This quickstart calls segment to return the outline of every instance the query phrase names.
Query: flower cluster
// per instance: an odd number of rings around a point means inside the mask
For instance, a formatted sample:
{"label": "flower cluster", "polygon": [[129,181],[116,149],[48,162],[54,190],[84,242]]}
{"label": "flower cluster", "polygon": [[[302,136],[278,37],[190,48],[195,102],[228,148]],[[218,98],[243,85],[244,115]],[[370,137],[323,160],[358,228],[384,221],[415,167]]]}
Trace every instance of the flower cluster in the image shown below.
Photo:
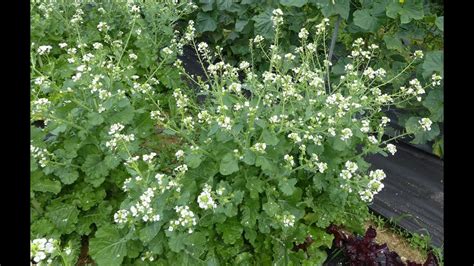
{"label": "flower cluster", "polygon": [[58,240],[50,238],[51,239],[42,238],[38,238],[40,239],[35,239],[31,242],[30,247],[31,245],[30,256],[35,264],[41,265],[45,259],[48,264],[51,264],[53,259],[54,255],[53,253],[57,250],[58,246]]}
{"label": "flower cluster", "polygon": [[207,184],[206,184],[203,189],[203,190],[200,194],[197,199],[197,203],[198,203],[200,208],[207,210],[208,209],[213,209],[217,208],[217,205],[212,197],[211,192],[211,187]]}
{"label": "flower cluster", "polygon": [[261,154],[265,153],[266,147],[267,147],[266,143],[256,143],[252,146],[252,150],[256,151],[254,152],[263,153]]}
{"label": "flower cluster", "polygon": [[283,24],[283,14],[282,10],[278,8],[279,9],[274,9],[272,12],[272,16],[271,18],[273,25],[274,28],[276,28],[282,24]]}
{"label": "flower cluster", "polygon": [[187,229],[190,234],[193,232],[193,227],[196,226],[197,222],[194,212],[192,212],[189,208],[189,206],[177,206],[176,205],[175,210],[178,215],[178,219],[174,220],[171,220],[168,229],[168,231],[173,231],[181,227]]}
{"label": "flower cluster", "polygon": [[379,169],[374,171],[370,171],[368,176],[369,180],[369,181],[365,190],[361,190],[359,193],[361,199],[366,202],[371,202],[376,194],[377,194],[383,189],[384,185],[382,181],[386,176],[386,175],[383,170]]}
{"label": "flower cluster", "polygon": [[432,121],[428,118],[423,118],[419,120],[419,123],[421,127],[424,131],[430,131],[431,129]]}
{"label": "flower cluster", "polygon": [[295,222],[295,216],[291,214],[285,214],[284,216],[283,214],[281,221],[284,227],[293,227]]}
{"label": "flower cluster", "polygon": [[152,221],[150,222],[155,222],[160,220],[160,215],[156,213],[156,211],[152,208],[151,203],[152,200],[155,195],[156,188],[149,188],[139,197],[140,201],[130,207],[129,210],[123,209],[117,211],[114,215],[114,221],[119,224],[128,222],[130,214],[133,219],[143,220],[145,222]]}
{"label": "flower cluster", "polygon": [[121,132],[124,128],[123,124],[118,123],[112,125],[108,133],[112,138],[112,139],[106,142],[106,147],[111,149],[113,151],[117,148],[117,144],[121,142],[123,143],[127,143],[135,140],[135,136],[133,133],[128,135],[118,133]]}
{"label": "flower cluster", "polygon": [[31,145],[30,146],[30,151],[33,157],[33,158],[37,159],[41,167],[46,167],[48,162],[49,162],[51,157],[52,157],[52,154],[48,152],[48,150],[44,148],[42,149],[38,147]]}

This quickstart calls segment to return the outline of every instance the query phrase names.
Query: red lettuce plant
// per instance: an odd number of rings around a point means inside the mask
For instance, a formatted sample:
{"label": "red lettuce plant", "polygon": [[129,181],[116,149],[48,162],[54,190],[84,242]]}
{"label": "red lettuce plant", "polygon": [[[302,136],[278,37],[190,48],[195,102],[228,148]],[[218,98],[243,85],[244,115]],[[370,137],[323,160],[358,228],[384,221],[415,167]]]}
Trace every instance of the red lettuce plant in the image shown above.
{"label": "red lettuce plant", "polygon": [[364,236],[358,236],[348,235],[337,226],[332,224],[327,231],[334,235],[333,246],[342,249],[344,254],[350,265],[380,265],[411,266],[439,266],[438,261],[432,252],[429,253],[425,263],[421,264],[410,261],[404,263],[396,252],[389,250],[386,243],[382,244],[375,243],[376,231],[372,226],[368,228]]}

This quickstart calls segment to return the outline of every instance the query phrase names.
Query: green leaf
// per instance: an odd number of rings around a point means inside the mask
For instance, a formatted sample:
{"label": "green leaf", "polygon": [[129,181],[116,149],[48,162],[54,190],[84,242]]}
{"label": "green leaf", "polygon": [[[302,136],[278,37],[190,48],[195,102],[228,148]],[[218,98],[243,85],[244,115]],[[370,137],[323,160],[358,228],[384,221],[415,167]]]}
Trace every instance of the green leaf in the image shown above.
{"label": "green leaf", "polygon": [[257,15],[252,18],[255,22],[254,26],[255,32],[256,35],[260,35],[267,39],[272,39],[274,35],[274,33],[273,24],[271,19],[272,15],[272,9],[268,9],[263,12]]}
{"label": "green leaf", "polygon": [[36,172],[32,172],[30,177],[31,183],[30,181],[32,191],[45,192],[51,192],[55,194],[59,193],[61,190],[61,184],[60,182],[56,180],[52,180],[41,172],[39,171],[34,171]]}
{"label": "green leaf", "polygon": [[139,240],[131,240],[126,243],[127,254],[127,258],[136,258],[141,254],[139,253],[143,250],[143,246],[141,241]]}
{"label": "green leaf", "polygon": [[422,74],[424,78],[427,78],[435,72],[436,73],[440,73],[442,77],[444,73],[443,68],[443,59],[444,55],[443,51],[431,51],[427,53],[426,53],[424,61],[422,66],[423,70]]}
{"label": "green leaf", "polygon": [[257,158],[255,164],[257,167],[261,167],[265,174],[270,175],[271,175],[278,170],[274,163],[265,157],[263,156],[257,156]]}
{"label": "green leaf", "polygon": [[423,101],[422,104],[429,110],[431,114],[429,118],[434,122],[439,122],[443,121],[444,117],[444,95],[442,90],[440,89],[433,89],[435,90],[430,90],[427,96]]}
{"label": "green leaf", "polygon": [[423,4],[423,0],[413,0],[407,1],[403,4],[398,0],[393,0],[386,8],[386,15],[391,18],[396,18],[400,15],[400,20],[402,24],[409,23],[412,19],[416,20],[420,20],[424,17]]}
{"label": "green leaf", "polygon": [[221,233],[225,244],[230,244],[230,245],[234,244],[237,240],[242,238],[243,228],[237,218],[231,218],[233,219],[228,219],[225,223],[219,224],[216,225],[216,228],[219,233]]}
{"label": "green leaf", "polygon": [[250,198],[254,199],[258,199],[258,194],[264,191],[264,187],[265,183],[264,181],[255,176],[253,176],[248,178],[246,183],[246,187],[249,191],[250,195]]}
{"label": "green leaf", "polygon": [[333,146],[334,150],[339,151],[344,151],[346,149],[347,145],[347,143],[339,138],[340,137],[335,137],[334,139]]}
{"label": "green leaf", "polygon": [[215,31],[217,27],[217,24],[214,18],[213,18],[207,13],[198,13],[196,20],[197,26],[196,24],[196,29],[201,33],[209,31]]}
{"label": "green leaf", "polygon": [[444,16],[439,16],[441,17],[437,17],[435,21],[435,23],[439,30],[440,29],[442,31],[444,31]]}
{"label": "green leaf", "polygon": [[102,156],[97,154],[93,154],[87,156],[85,161],[81,167],[81,170],[86,174],[85,181],[91,184],[95,187],[97,187],[101,184],[102,184],[109,172],[109,168],[104,164],[102,160]]}
{"label": "green leaf", "polygon": [[278,204],[273,201],[268,201],[268,202],[262,205],[262,209],[271,217],[275,216],[278,213],[279,209],[280,209]]}
{"label": "green leaf", "polygon": [[231,8],[233,1],[234,0],[217,0],[217,6],[218,10],[225,11],[223,10],[227,10],[227,11]]}
{"label": "green leaf", "polygon": [[412,143],[417,144],[421,144],[434,139],[440,133],[438,124],[434,123],[431,125],[431,129],[430,131],[426,131],[422,130],[420,125],[418,121],[422,118],[419,117],[411,117],[406,121],[405,125],[407,132],[414,134],[415,138],[413,139]]}
{"label": "green leaf", "polygon": [[254,152],[248,149],[244,151],[243,158],[244,163],[248,164],[249,165],[254,165],[256,160],[256,156]]}
{"label": "green leaf", "polygon": [[134,116],[134,108],[130,105],[127,106],[127,107],[122,110],[118,112],[115,112],[114,114],[107,118],[107,122],[112,124],[114,123],[118,123],[127,124],[129,123],[133,120]]}
{"label": "green leaf", "polygon": [[112,206],[106,201],[102,201],[98,206],[86,212],[82,212],[80,216],[76,225],[76,232],[81,235],[87,235],[91,233],[91,224],[95,224],[98,228],[105,224],[109,223],[109,218],[112,211]]}
{"label": "green leaf", "polygon": [[185,163],[191,168],[196,168],[201,164],[202,160],[202,155],[200,154],[191,153],[185,157]]}
{"label": "green leaf", "polygon": [[88,119],[88,123],[93,126],[96,126],[102,124],[104,121],[104,119],[102,115],[98,113],[92,112],[87,114]]}
{"label": "green leaf", "polygon": [[186,240],[186,234],[177,232],[178,233],[173,234],[169,237],[169,241],[168,244],[171,251],[175,252],[179,252],[184,249]]}
{"label": "green leaf", "polygon": [[220,163],[220,167],[219,172],[223,175],[229,175],[235,172],[239,171],[238,161],[235,157],[233,153],[234,152],[229,152],[223,157]]}
{"label": "green leaf", "polygon": [[280,4],[284,6],[288,6],[301,7],[305,5],[308,1],[309,0],[280,0]]}
{"label": "green leaf", "polygon": [[279,140],[275,133],[268,131],[270,130],[264,129],[262,133],[262,137],[264,141],[267,145],[269,145],[273,146],[278,144]]}
{"label": "green leaf", "polygon": [[79,176],[79,175],[78,171],[71,168],[62,167],[60,168],[55,169],[54,174],[60,178],[61,182],[67,185],[75,182]]}
{"label": "green leaf", "polygon": [[378,18],[372,15],[367,9],[362,9],[364,10],[357,10],[353,13],[354,17],[354,24],[365,30],[372,31],[370,32],[374,32],[377,30],[379,23]]}
{"label": "green leaf", "polygon": [[293,194],[295,190],[295,185],[297,182],[298,181],[294,178],[290,179],[284,179],[279,181],[279,189],[287,196],[289,196]]}
{"label": "green leaf", "polygon": [[315,227],[311,227],[309,228],[310,234],[311,234],[314,241],[312,245],[313,245],[318,248],[320,247],[324,247],[331,248],[333,243],[334,236],[331,234],[326,233],[326,231],[320,228]]}
{"label": "green leaf", "polygon": [[127,253],[127,238],[122,238],[118,230],[114,226],[110,225],[106,225],[99,228],[95,234],[95,237],[90,240],[89,249],[90,255],[98,265],[121,265],[124,257]]}
{"label": "green leaf", "polygon": [[215,1],[216,0],[201,0],[198,2],[202,4],[201,7],[204,12],[210,11],[213,10],[213,5]]}
{"label": "green leaf", "polygon": [[241,32],[247,24],[248,24],[249,20],[244,20],[238,19],[235,24],[235,31],[237,32]]}
{"label": "green leaf", "polygon": [[323,250],[319,249],[316,245],[310,245],[307,251],[308,255],[309,255],[309,259],[304,261],[303,266],[317,265],[321,265],[326,261],[327,257],[327,253]]}
{"label": "green leaf", "polygon": [[321,9],[322,12],[325,17],[329,17],[335,15],[339,15],[346,20],[349,18],[350,6],[350,0],[335,0],[337,1],[329,0],[316,0],[319,5],[320,5]]}
{"label": "green leaf", "polygon": [[255,226],[259,212],[260,208],[259,201],[255,199],[247,199],[244,204],[244,206],[242,209],[242,219],[241,224],[246,227],[250,227],[252,228]]}
{"label": "green leaf", "polygon": [[399,38],[387,35],[386,34],[383,38],[384,41],[386,45],[387,49],[394,50],[396,50],[403,53],[404,47],[400,39]]}
{"label": "green leaf", "polygon": [[47,207],[46,217],[54,224],[57,229],[64,233],[72,233],[75,229],[75,225],[78,220],[78,216],[80,212],[75,206],[63,202],[57,201]]}

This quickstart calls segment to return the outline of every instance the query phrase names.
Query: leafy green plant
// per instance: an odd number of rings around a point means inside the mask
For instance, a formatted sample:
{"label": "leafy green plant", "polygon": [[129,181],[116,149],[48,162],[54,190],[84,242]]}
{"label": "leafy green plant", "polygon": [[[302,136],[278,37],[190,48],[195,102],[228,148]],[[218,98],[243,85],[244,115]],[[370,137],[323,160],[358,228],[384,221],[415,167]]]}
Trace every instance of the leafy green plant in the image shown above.
{"label": "leafy green plant", "polygon": [[[409,0],[405,1],[393,0],[357,1],[351,0],[248,0],[199,0],[199,8],[190,18],[195,19],[197,32],[202,34],[202,39],[223,48],[223,55],[231,64],[244,59],[249,61],[251,56],[247,46],[249,39],[256,35],[261,35],[268,41],[272,40],[275,33],[272,27],[271,12],[277,8],[282,8],[288,18],[281,32],[282,36],[281,45],[289,49],[297,45],[297,34],[301,27],[311,28],[323,17],[331,18],[332,22],[339,25],[339,32],[334,51],[332,75],[337,76],[342,75],[344,65],[347,64],[347,56],[355,39],[361,38],[371,43],[382,43],[379,64],[390,74],[399,73],[401,67],[410,61],[410,55],[416,50],[427,51],[423,64],[415,72],[418,79],[428,81],[432,74],[443,74],[443,5],[438,1]],[[430,117],[438,128],[442,128],[443,116],[443,88],[441,87],[429,92],[429,96],[424,101],[401,104],[397,107],[402,110],[402,114],[397,113],[399,125],[405,126],[409,117]],[[423,137],[417,137],[411,141],[417,144],[433,141],[433,152],[441,157],[443,152],[443,142],[442,131]],[[253,59],[257,64],[259,73],[268,68],[265,57],[255,54]],[[414,72],[404,74],[392,84],[395,88],[413,78]]]}
{"label": "leafy green plant", "polygon": [[[331,224],[340,224],[362,233],[365,220],[368,216],[367,205],[383,187],[382,181],[386,174],[381,170],[371,170],[363,158],[367,153],[396,153],[396,147],[388,142],[405,135],[412,135],[415,131],[406,132],[389,140],[381,141],[389,119],[382,114],[383,107],[420,97],[431,84],[424,86],[415,79],[409,85],[412,90],[388,90],[387,85],[399,76],[387,76],[383,69],[374,70],[370,66],[372,61],[377,61],[378,47],[373,45],[366,46],[361,38],[356,41],[344,76],[337,80],[329,79],[330,65],[324,44],[328,37],[327,27],[329,22],[326,18],[311,32],[303,28],[299,33],[301,44],[294,53],[279,45],[281,28],[284,24],[283,11],[276,8],[271,15],[272,27],[275,33],[273,44],[269,49],[258,35],[250,41],[251,56],[260,53],[268,60],[268,70],[261,74],[256,73],[254,62],[241,61],[236,68],[222,60],[220,50],[212,52],[206,42],[196,43],[194,36],[194,22],[190,21],[181,43],[190,43],[198,54],[201,65],[208,65],[205,72],[207,82],[186,74],[179,59],[174,64],[198,86],[197,94],[194,89],[176,88],[169,103],[152,101],[156,109],[148,114],[167,134],[183,141],[180,149],[175,151],[176,160],[170,160],[166,165],[156,163],[148,157],[141,160],[131,151],[125,165],[130,176],[121,187],[127,195],[114,215],[115,226],[100,227],[90,245],[91,256],[101,265],[131,264],[179,265],[232,264],[321,265],[326,259],[325,250],[332,245],[332,237],[324,230]],[[410,71],[424,55],[417,50],[401,73]],[[424,118],[418,121],[417,131],[430,131],[431,120]],[[111,141],[118,130],[127,131],[131,127],[113,124],[110,128]],[[294,248],[306,241],[309,235],[315,242],[306,250]],[[129,145],[137,145],[135,141],[121,144],[121,149],[127,150]],[[196,98],[205,95],[205,101],[200,104]]]}
{"label": "leafy green plant", "polygon": [[[112,224],[112,215],[125,195],[119,190],[128,173],[122,163],[128,158],[127,152],[153,152],[161,141],[155,137],[155,124],[149,116],[150,103],[144,95],[156,95],[155,102],[163,98],[159,94],[169,86],[180,84],[179,73],[172,68],[164,68],[172,55],[163,52],[159,55],[161,49],[171,44],[173,39],[173,24],[194,7],[187,4],[176,5],[170,2],[148,3],[141,6],[109,2],[101,4],[91,3],[77,3],[73,5],[32,2],[31,92],[31,238],[53,238],[66,245],[70,244],[73,249],[68,254],[73,263],[79,254],[81,236],[94,234],[95,229]],[[116,135],[116,142],[108,142],[110,126],[120,123],[133,129]],[[117,144],[140,139],[140,145],[132,145],[118,154],[111,151]],[[161,161],[166,159],[166,147],[158,153]],[[41,254],[37,259],[45,257]]]}

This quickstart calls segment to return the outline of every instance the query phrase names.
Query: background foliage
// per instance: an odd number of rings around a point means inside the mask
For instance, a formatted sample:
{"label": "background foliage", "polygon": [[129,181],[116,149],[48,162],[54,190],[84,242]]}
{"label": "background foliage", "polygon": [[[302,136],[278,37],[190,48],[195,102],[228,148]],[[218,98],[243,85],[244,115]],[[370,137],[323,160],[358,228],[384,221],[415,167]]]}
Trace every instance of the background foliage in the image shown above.
{"label": "background foliage", "polygon": [[[443,74],[443,1],[411,0],[247,0],[198,0],[199,9],[188,18],[196,20],[198,32],[203,34],[203,39],[224,48],[224,56],[230,61],[249,57],[248,40],[258,34],[271,41],[274,34],[271,22],[271,11],[279,6],[284,11],[286,19],[283,33],[282,44],[292,48],[296,43],[298,31],[302,27],[311,28],[324,17],[330,17],[333,26],[340,16],[339,31],[334,51],[332,75],[336,76],[340,75],[346,62],[346,57],[354,40],[361,37],[368,42],[378,44],[382,47],[380,66],[387,70],[389,76],[398,72],[401,66],[409,60],[409,54],[422,49],[426,55],[424,63],[413,73],[406,74],[392,84],[396,88],[415,76],[419,79],[427,81],[432,73]],[[441,157],[443,153],[443,86],[436,89],[428,91],[428,97],[421,102],[397,106],[397,110],[392,112],[398,119],[397,124],[403,127],[409,126],[409,118],[428,117],[437,124],[438,133],[427,136],[418,136],[411,140],[415,144],[429,143],[434,153]],[[261,69],[267,69],[266,64],[261,64]],[[260,56],[254,60],[264,62]],[[399,128],[394,124],[394,130]]]}

